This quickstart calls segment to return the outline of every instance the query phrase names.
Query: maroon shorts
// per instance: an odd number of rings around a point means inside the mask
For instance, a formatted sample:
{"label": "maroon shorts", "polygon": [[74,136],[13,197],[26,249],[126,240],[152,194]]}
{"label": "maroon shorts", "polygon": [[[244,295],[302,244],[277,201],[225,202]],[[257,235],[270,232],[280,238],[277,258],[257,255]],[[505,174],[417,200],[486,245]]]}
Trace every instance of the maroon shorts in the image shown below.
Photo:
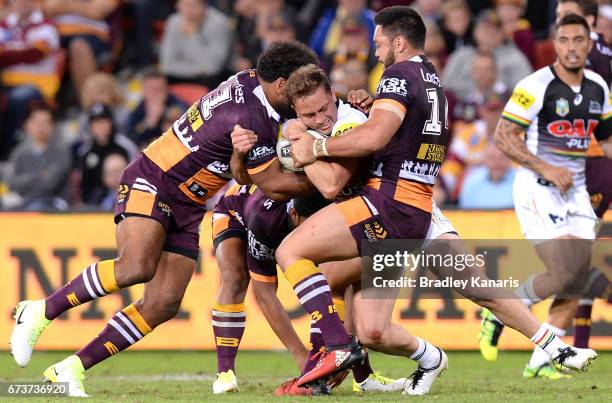
{"label": "maroon shorts", "polygon": [[612,172],[612,160],[605,157],[588,157],[586,160],[586,186],[591,199],[591,203],[596,214],[600,219],[604,215],[612,199],[612,175],[609,174]]}
{"label": "maroon shorts", "polygon": [[170,180],[163,171],[147,158],[144,154],[140,154],[124,171],[120,180],[114,212],[116,224],[124,219],[131,216],[147,217],[158,221],[166,231],[166,237],[163,250],[185,256],[197,261],[199,250],[199,227],[206,211],[205,206],[201,206],[189,201],[179,194],[178,188]]}
{"label": "maroon shorts", "polygon": [[431,213],[393,199],[374,189],[366,186],[362,190],[359,195],[350,199],[336,204],[343,214],[350,228],[352,235],[356,242],[360,254],[363,240],[369,242],[389,239],[401,239],[418,240],[425,239],[431,222]]}

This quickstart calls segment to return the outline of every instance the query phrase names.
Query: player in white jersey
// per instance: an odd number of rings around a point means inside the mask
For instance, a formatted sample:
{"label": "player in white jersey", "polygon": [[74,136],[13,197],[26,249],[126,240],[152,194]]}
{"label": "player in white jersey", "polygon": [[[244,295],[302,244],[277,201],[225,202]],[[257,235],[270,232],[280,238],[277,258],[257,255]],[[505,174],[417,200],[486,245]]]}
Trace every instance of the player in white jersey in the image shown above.
{"label": "player in white jersey", "polygon": [[[591,45],[588,23],[582,17],[572,14],[562,17],[557,23],[554,43],[558,58],[557,62],[537,71],[518,83],[503,113],[495,134],[496,143],[500,149],[521,166],[515,180],[514,195],[516,213],[525,237],[535,244],[536,251],[547,268],[547,272],[535,274],[517,289],[516,294],[528,307],[554,294],[577,294],[571,287],[578,288],[589,267],[590,251],[595,235],[596,220],[585,185],[585,159],[591,135],[605,142],[610,133],[612,111],[607,83],[598,75],[584,68]],[[480,345],[484,358],[494,360],[497,355],[497,342],[503,326],[492,314],[485,312]],[[537,347],[531,360],[524,370],[524,376],[558,378],[559,374],[552,370],[547,356],[542,363],[540,351]],[[594,358],[596,353],[588,349],[576,349]],[[548,332],[558,334],[558,330],[550,327]],[[562,357],[570,354],[561,352]]]}

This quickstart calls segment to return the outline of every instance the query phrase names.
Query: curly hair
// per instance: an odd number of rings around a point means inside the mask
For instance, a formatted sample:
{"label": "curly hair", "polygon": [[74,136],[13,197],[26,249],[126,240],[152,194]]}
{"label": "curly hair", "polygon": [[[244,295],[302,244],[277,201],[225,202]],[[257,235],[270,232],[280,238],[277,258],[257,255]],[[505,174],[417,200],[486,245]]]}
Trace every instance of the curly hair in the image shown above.
{"label": "curly hair", "polygon": [[280,42],[273,42],[266,51],[262,53],[258,60],[256,69],[259,77],[267,82],[273,82],[279,78],[287,79],[291,74],[300,67],[309,64],[318,64],[318,60],[316,54],[308,47],[304,44],[298,41],[284,41]]}

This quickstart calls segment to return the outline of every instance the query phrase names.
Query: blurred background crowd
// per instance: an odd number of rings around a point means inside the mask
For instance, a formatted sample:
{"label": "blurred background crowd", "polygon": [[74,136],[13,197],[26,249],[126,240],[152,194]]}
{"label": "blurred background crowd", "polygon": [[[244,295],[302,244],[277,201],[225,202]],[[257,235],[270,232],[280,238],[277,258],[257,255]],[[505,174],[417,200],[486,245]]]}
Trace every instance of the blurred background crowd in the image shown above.
{"label": "blurred background crowd", "polygon": [[[467,208],[512,208],[513,165],[491,142],[493,130],[513,86],[532,71],[555,61],[550,35],[557,0],[300,0],[0,0],[0,208],[6,210],[111,210],[121,172],[137,152],[162,133],[194,101],[235,72],[254,66],[258,56],[272,41],[298,39],[309,44],[317,53],[340,99],[353,89],[365,88],[374,93],[383,68],[375,59],[372,41],[375,11],[390,5],[411,4],[425,18],[428,30],[425,51],[440,73],[448,96],[452,135],[449,156],[442,169],[435,196],[439,203]],[[596,29],[612,44],[612,6],[609,0],[600,1]]]}

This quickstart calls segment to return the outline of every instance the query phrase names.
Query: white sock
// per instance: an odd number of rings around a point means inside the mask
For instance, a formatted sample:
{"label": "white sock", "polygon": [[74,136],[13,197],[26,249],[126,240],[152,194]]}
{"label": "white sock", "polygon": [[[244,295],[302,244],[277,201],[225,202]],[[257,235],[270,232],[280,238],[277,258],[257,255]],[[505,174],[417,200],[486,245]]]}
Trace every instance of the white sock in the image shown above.
{"label": "white sock", "polygon": [[520,300],[528,307],[532,305],[541,301],[542,299],[537,296],[534,290],[533,282],[536,275],[532,275],[522,284],[515,290],[515,293]]}
{"label": "white sock", "polygon": [[[559,354],[559,350],[569,346],[561,340],[561,336],[565,335],[566,331],[555,327],[549,324],[543,324],[531,339],[536,345],[536,347],[529,362],[530,367],[538,367],[548,362]],[[544,354],[546,355],[546,359],[544,359]]]}
{"label": "white sock", "polygon": [[426,369],[434,367],[440,363],[440,354],[437,348],[428,342],[416,336],[418,343],[418,347],[414,354],[411,355],[410,358],[418,363],[422,367]]}

